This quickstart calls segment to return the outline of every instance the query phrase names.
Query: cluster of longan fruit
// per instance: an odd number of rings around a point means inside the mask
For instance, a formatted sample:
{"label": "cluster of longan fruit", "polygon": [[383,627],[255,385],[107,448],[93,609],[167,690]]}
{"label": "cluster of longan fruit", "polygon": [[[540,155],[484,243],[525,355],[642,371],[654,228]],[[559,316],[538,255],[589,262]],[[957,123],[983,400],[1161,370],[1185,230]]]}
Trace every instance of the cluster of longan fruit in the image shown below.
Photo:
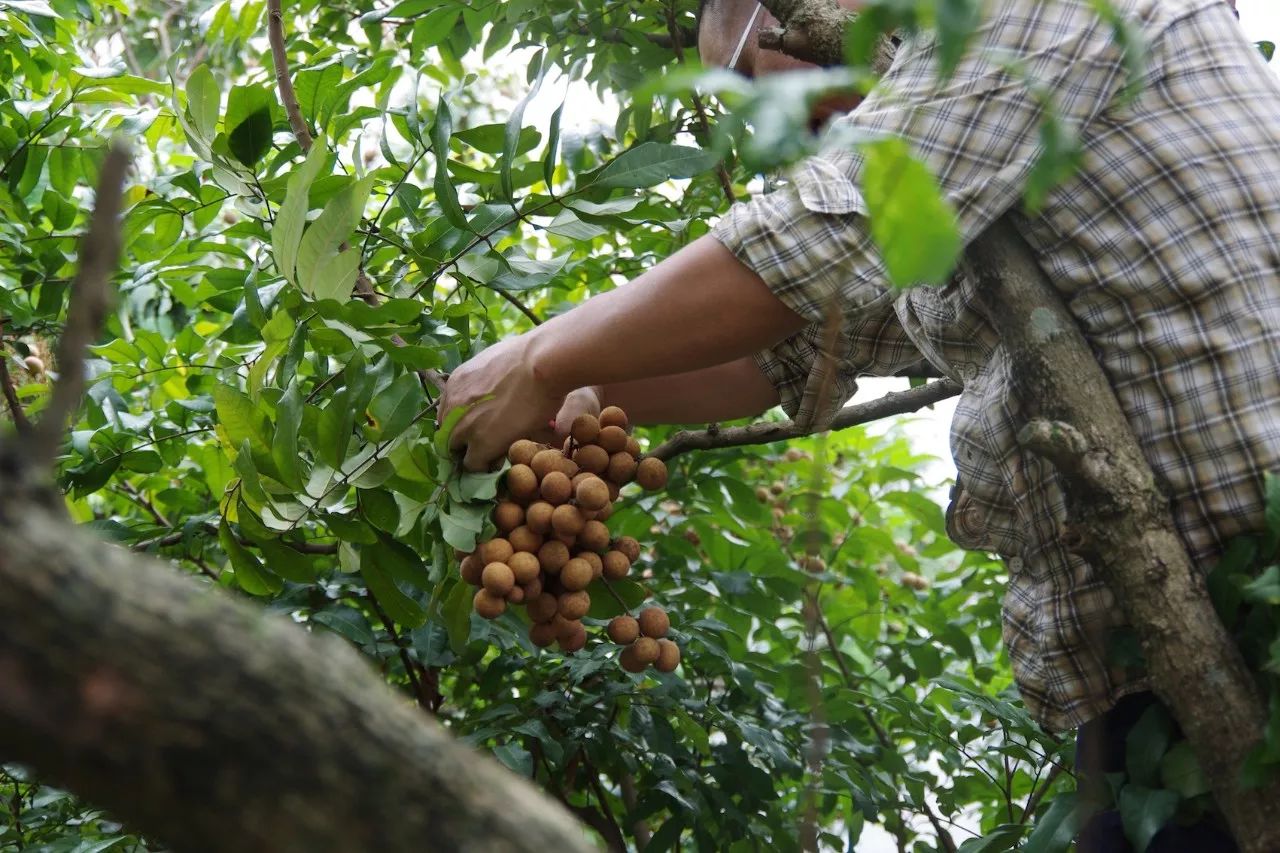
{"label": "cluster of longan fruit", "polygon": [[[528,636],[538,648],[556,643],[568,654],[584,648],[587,638],[583,621],[592,603],[587,588],[594,580],[615,581],[627,577],[640,554],[639,542],[630,536],[613,537],[606,523],[624,486],[634,481],[649,491],[660,489],[668,482],[666,464],[654,457],[642,458],[639,442],[628,433],[629,419],[620,408],[610,406],[596,416],[584,412],[574,420],[563,448],[553,448],[524,438],[512,443],[507,455],[511,465],[492,517],[499,535],[479,544],[474,552],[463,556],[459,572],[465,581],[479,588],[473,600],[475,612],[488,619],[498,618],[510,604],[524,605],[532,622]],[[625,637],[622,666],[636,673],[651,664],[663,671],[672,671],[679,662],[679,648],[665,637],[670,622],[661,608],[649,607],[637,618],[617,617],[635,624],[635,632],[618,631]]]}

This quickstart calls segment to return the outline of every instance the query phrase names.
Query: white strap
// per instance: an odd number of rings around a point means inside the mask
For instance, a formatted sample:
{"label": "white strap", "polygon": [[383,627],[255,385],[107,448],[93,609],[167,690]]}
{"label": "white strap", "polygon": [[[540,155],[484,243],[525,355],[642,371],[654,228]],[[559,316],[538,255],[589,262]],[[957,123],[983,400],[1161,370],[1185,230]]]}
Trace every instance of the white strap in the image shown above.
{"label": "white strap", "polygon": [[731,71],[736,70],[736,66],[747,41],[761,12],[762,7],[758,2],[737,44],[728,67]]}

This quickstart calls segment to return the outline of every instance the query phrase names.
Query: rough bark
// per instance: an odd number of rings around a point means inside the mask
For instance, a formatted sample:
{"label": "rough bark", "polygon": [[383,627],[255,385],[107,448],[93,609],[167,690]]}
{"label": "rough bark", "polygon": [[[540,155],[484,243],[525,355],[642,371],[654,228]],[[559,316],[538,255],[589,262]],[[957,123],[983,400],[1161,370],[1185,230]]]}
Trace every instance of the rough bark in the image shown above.
{"label": "rough bark", "polygon": [[[1069,546],[1096,567],[1118,600],[1142,644],[1155,690],[1170,708],[1195,751],[1237,841],[1244,851],[1280,851],[1280,784],[1244,791],[1238,782],[1243,761],[1261,739],[1267,717],[1255,683],[1233,641],[1214,612],[1201,571],[1191,561],[1175,527],[1166,501],[1099,363],[1056,291],[1007,215],[967,247],[963,264],[980,282],[987,313],[1014,365],[1016,398],[1027,421],[1019,437],[1025,448],[1048,457],[1058,470],[1068,501],[1069,524],[1064,532]],[[787,30],[805,30],[805,44],[818,46],[823,64],[839,62],[843,29],[851,17],[831,14],[832,0],[761,0]]]}

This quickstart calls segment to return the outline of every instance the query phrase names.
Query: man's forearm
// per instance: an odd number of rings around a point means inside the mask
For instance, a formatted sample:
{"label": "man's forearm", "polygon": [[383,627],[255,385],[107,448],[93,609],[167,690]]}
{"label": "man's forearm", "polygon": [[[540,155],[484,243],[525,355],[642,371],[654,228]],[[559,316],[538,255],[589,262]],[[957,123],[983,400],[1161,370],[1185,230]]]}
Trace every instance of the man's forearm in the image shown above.
{"label": "man's forearm", "polygon": [[703,237],[623,287],[597,297],[531,331],[528,351],[534,375],[557,394],[590,385],[611,385],[689,372],[731,363],[782,340],[803,328],[807,323],[774,296],[765,283],[715,239]]}
{"label": "man's forearm", "polygon": [[778,392],[759,369],[752,357],[745,357],[732,362],[678,374],[605,385],[600,388],[601,403],[618,406],[627,412],[632,423],[645,425],[709,423],[758,415],[779,403]]}

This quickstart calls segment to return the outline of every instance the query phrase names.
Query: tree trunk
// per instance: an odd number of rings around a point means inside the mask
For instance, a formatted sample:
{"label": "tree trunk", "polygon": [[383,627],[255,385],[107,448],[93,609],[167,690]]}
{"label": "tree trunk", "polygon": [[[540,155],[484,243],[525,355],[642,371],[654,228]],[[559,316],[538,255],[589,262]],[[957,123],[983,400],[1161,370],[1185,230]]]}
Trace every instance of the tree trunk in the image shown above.
{"label": "tree trunk", "polygon": [[183,576],[165,564],[112,547],[62,521],[51,505],[61,497],[29,486],[19,446],[0,447],[0,758],[21,762],[112,812],[134,829],[182,851],[307,851],[584,851],[592,849],[582,828],[557,804],[489,758],[454,741],[428,717],[393,694],[356,652],[334,636],[311,635],[301,626]]}

